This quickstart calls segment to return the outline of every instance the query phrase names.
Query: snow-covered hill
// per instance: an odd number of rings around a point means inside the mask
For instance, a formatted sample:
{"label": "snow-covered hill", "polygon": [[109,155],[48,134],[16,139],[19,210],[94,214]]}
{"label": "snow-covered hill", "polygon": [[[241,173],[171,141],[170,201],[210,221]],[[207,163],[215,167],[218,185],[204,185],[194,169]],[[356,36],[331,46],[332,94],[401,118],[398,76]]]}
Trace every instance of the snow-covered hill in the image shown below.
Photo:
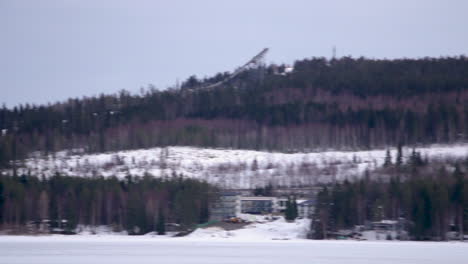
{"label": "snow-covered hill", "polygon": [[[43,175],[47,177],[59,172],[63,175],[91,177],[97,175],[123,177],[130,175],[143,175],[147,173],[157,177],[170,177],[176,174],[185,177],[198,178],[228,188],[248,188],[256,186],[261,186],[271,183],[282,186],[300,186],[350,177],[360,177],[366,169],[373,170],[383,165],[386,149],[348,152],[344,151],[331,151],[312,153],[283,153],[246,150],[216,149],[209,149],[189,147],[167,147],[98,154],[74,154],[69,151],[63,151],[45,157],[37,153],[25,161],[20,172],[30,172],[34,175]],[[438,145],[416,149],[421,153],[423,158],[435,159],[456,158],[466,158],[468,154],[468,144]],[[411,149],[404,149],[404,157],[410,156]],[[392,148],[391,153],[394,161],[396,156],[396,150]]]}
{"label": "snow-covered hill", "polygon": [[240,241],[251,241],[274,240],[290,240],[305,239],[310,225],[310,219],[298,219],[293,222],[288,222],[282,217],[274,221],[259,219],[265,217],[260,215],[246,215],[252,223],[242,228],[234,230],[228,231],[218,227],[199,228],[187,236],[187,239],[200,240],[208,239],[213,240],[222,240],[226,239]]}

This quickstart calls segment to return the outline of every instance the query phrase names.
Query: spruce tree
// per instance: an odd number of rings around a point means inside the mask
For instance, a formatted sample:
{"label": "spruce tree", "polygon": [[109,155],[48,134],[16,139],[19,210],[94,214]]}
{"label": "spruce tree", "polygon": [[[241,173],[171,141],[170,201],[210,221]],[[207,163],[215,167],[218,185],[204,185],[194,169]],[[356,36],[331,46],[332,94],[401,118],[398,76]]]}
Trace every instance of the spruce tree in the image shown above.
{"label": "spruce tree", "polygon": [[295,198],[291,199],[291,197],[288,197],[288,199],[286,203],[286,207],[285,216],[286,220],[291,221],[297,218],[298,214],[297,209],[297,204]]}
{"label": "spruce tree", "polygon": [[397,150],[396,165],[398,167],[402,166],[403,162],[402,143],[401,145],[401,142],[398,146]]}
{"label": "spruce tree", "polygon": [[0,183],[0,221],[3,221],[3,212],[4,196],[4,184],[1,180]]}
{"label": "spruce tree", "polygon": [[413,149],[410,158],[410,159],[409,163],[414,167],[422,166],[424,163],[424,161],[422,160],[420,152],[417,152],[414,147]]}
{"label": "spruce tree", "polygon": [[392,159],[391,154],[389,149],[387,149],[385,158],[384,167],[390,167],[392,164]]}
{"label": "spruce tree", "polygon": [[292,201],[292,214],[293,220],[297,218],[298,216],[298,212],[297,203],[295,197],[294,197]]}
{"label": "spruce tree", "polygon": [[464,220],[464,193],[467,190],[464,190],[464,176],[458,164],[456,164],[453,174],[454,180],[455,180],[452,192],[451,199],[455,207],[458,226],[459,232],[459,236],[460,240],[464,240],[464,230],[463,232]]}
{"label": "spruce tree", "polygon": [[165,225],[165,218],[163,212],[163,211],[160,207],[158,215],[158,219],[156,227],[157,234],[160,235],[164,235],[166,234]]}
{"label": "spruce tree", "polygon": [[327,187],[323,187],[323,189],[318,193],[317,198],[317,204],[314,211],[314,219],[312,222],[315,226],[314,230],[315,232],[314,237],[317,239],[327,239],[327,232],[329,228],[331,208],[331,202],[329,192]]}
{"label": "spruce tree", "polygon": [[289,196],[287,201],[286,202],[285,217],[286,221],[287,219],[288,221],[293,220],[292,210],[292,206],[290,197]]}
{"label": "spruce tree", "polygon": [[203,201],[201,205],[200,210],[199,222],[200,224],[208,222],[209,218],[209,212],[208,203],[205,201]]}

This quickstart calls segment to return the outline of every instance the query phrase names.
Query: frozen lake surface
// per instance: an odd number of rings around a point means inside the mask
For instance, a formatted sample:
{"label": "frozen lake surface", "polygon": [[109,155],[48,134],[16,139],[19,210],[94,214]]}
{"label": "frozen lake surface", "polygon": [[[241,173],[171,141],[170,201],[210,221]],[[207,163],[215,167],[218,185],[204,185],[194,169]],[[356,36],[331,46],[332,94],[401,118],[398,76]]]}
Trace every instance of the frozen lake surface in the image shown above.
{"label": "frozen lake surface", "polygon": [[167,238],[112,236],[108,237],[77,236],[69,237],[22,237],[2,236],[0,240],[0,263],[10,264],[23,263],[45,264],[108,263],[132,263],[136,264],[147,263],[179,264],[188,263],[218,264],[225,263],[286,264],[305,263],[309,264],[368,263],[376,264],[391,263],[425,264],[440,263],[468,263],[468,243],[448,242],[372,242],[295,240],[291,241],[228,241],[191,239],[183,238]]}

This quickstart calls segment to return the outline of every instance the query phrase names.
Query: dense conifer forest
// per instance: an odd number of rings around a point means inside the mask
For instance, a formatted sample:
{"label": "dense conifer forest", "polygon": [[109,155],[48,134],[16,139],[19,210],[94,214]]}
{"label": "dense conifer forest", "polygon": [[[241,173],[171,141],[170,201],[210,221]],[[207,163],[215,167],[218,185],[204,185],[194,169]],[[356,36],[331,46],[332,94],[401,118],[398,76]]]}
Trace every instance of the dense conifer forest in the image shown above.
{"label": "dense conifer forest", "polygon": [[415,150],[405,164],[397,156],[394,164],[390,157],[383,168],[372,172],[367,172],[364,178],[353,181],[338,182],[334,184],[324,185],[317,196],[317,204],[312,224],[312,238],[321,239],[326,239],[328,234],[344,229],[352,229],[356,226],[362,226],[369,222],[389,219],[397,221],[403,219],[405,227],[409,234],[407,238],[397,237],[397,239],[430,240],[448,240],[447,233],[452,231],[458,239],[463,239],[463,235],[468,228],[468,181],[466,177],[468,169],[468,158],[464,161],[426,161]]}
{"label": "dense conifer forest", "polygon": [[151,85],[141,90],[140,95],[122,91],[118,94],[83,98],[47,105],[21,105],[11,109],[4,107],[0,111],[0,164],[4,166],[32,151],[52,152],[57,150],[78,148],[90,152],[100,152],[171,145],[182,145],[258,149],[288,151],[332,148],[339,149],[361,149],[401,144],[447,143],[467,140],[468,131],[468,58],[460,57],[386,60],[344,57],[337,59],[313,58],[296,61],[292,73],[284,72],[285,65],[271,65],[249,70],[213,89],[203,89],[208,85],[224,79],[228,74],[220,73],[211,78],[199,79],[193,75],[180,85],[160,91]]}
{"label": "dense conifer forest", "polygon": [[[152,176],[138,177],[129,176],[124,179],[96,177],[92,178],[78,177],[65,177],[58,174],[49,178],[41,178],[27,175],[15,176],[0,176],[0,225],[1,229],[24,233],[30,231],[25,226],[36,228],[46,219],[51,221],[52,227],[59,227],[65,230],[74,230],[78,225],[85,226],[96,226],[105,225],[112,227],[114,231],[127,231],[131,234],[142,234],[154,231],[160,231],[165,227],[164,223],[171,223],[180,225],[182,229],[192,228],[196,224],[208,221],[209,215],[209,206],[215,189],[205,183],[194,180],[180,178],[176,175],[170,179],[159,179]],[[56,221],[67,221],[61,224]]]}

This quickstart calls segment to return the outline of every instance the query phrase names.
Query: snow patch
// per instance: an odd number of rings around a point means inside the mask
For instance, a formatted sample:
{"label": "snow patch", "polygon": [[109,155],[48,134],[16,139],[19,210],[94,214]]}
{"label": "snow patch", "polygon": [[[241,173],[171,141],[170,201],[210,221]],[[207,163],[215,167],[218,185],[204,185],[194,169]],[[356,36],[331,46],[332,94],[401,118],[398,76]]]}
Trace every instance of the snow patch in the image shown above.
{"label": "snow patch", "polygon": [[[306,219],[299,219],[293,222],[288,222],[282,217],[276,220],[266,222],[260,219],[269,219],[259,216],[258,221],[244,227],[240,229],[228,231],[218,227],[201,228],[196,230],[186,238],[199,240],[210,239],[226,239],[240,241],[252,241],[275,240],[290,240],[305,239],[309,229],[310,224],[310,220]],[[248,217],[251,221],[256,216],[250,215],[253,217]],[[247,218],[244,214],[243,219]]]}

